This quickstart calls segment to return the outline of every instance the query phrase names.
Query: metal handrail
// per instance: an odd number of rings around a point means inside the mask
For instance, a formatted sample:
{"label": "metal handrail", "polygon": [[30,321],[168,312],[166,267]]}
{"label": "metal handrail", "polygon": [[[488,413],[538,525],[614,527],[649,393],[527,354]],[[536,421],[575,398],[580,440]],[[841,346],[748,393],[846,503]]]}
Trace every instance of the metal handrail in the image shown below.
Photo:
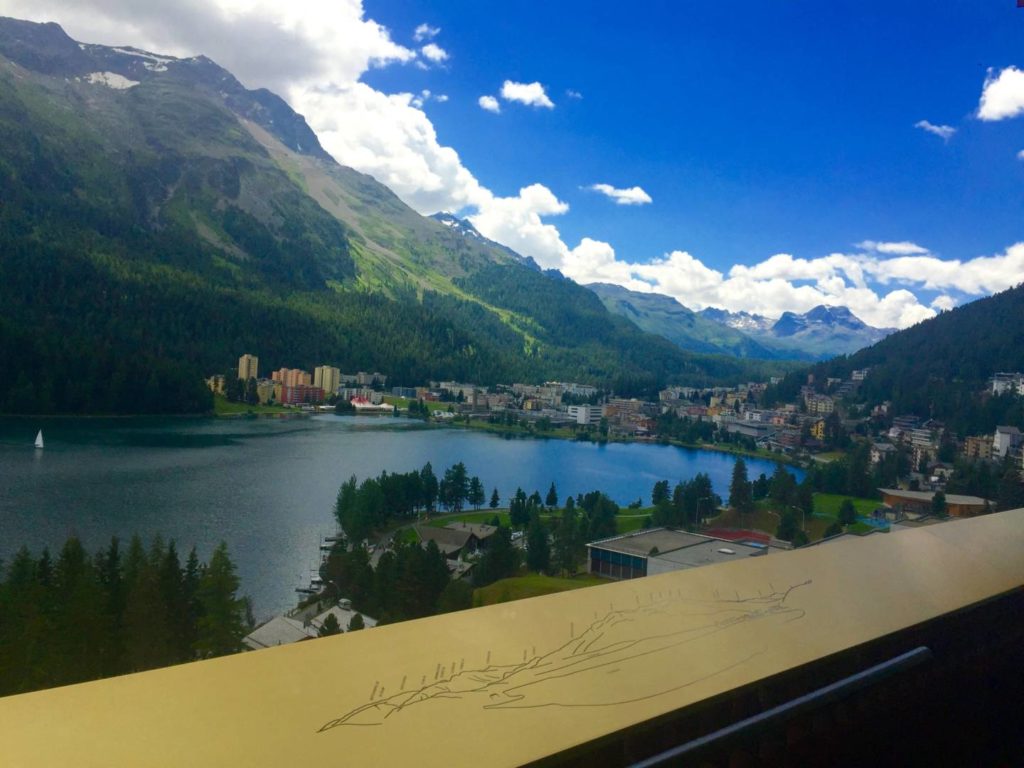
{"label": "metal handrail", "polygon": [[685,757],[692,757],[698,753],[715,748],[728,739],[746,738],[758,731],[765,730],[778,722],[842,699],[856,691],[874,685],[893,675],[924,663],[932,658],[932,652],[928,647],[922,646],[760,713],[688,742],[633,764],[632,768],[651,768],[665,765],[670,761]]}

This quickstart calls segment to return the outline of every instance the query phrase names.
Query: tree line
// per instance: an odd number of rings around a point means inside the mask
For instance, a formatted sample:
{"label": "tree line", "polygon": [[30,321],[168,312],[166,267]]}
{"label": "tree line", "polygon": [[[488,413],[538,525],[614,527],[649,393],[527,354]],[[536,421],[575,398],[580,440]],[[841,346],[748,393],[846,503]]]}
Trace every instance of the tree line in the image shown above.
{"label": "tree line", "polygon": [[193,547],[183,564],[174,542],[156,537],[147,549],[136,535],[125,548],[118,539],[91,556],[76,536],[68,539],[54,560],[47,549],[36,557],[23,547],[0,571],[0,695],[8,695],[233,653],[242,649],[241,640],[253,625],[248,600],[238,596],[239,581],[225,544],[221,542],[206,563],[200,561]]}
{"label": "tree line", "polygon": [[460,512],[467,503],[478,508],[485,502],[485,491],[479,477],[468,475],[465,465],[459,462],[445,470],[440,480],[435,473],[429,461],[421,469],[403,473],[389,473],[385,471],[375,478],[368,478],[360,483],[354,475],[340,486],[333,514],[349,540],[355,542],[363,541],[374,531],[397,519],[414,519],[419,512],[432,512],[439,506],[450,512]]}

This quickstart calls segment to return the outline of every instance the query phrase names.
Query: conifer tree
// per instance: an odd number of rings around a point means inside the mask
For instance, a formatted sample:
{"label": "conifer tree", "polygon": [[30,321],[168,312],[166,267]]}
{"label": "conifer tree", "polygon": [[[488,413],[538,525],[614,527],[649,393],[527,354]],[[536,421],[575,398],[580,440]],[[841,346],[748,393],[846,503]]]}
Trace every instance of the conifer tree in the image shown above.
{"label": "conifer tree", "polygon": [[527,550],[527,569],[539,573],[546,573],[550,567],[550,549],[547,529],[535,509],[531,514],[526,536]]}
{"label": "conifer tree", "polygon": [[246,631],[244,602],[236,596],[239,584],[234,565],[229,558],[226,543],[222,542],[215,550],[200,579],[198,597],[203,612],[198,622],[195,650],[200,657],[207,658],[236,652],[242,648],[241,641]]}

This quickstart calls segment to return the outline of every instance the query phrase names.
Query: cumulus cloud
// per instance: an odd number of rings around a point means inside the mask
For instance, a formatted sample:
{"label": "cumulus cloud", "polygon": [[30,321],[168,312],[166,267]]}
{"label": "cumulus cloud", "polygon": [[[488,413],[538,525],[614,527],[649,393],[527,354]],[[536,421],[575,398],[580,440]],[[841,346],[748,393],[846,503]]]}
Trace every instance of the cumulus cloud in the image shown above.
{"label": "cumulus cloud", "polygon": [[438,27],[434,27],[426,23],[422,23],[416,27],[413,34],[414,41],[419,42],[432,39],[441,33],[441,29]]}
{"label": "cumulus cloud", "polygon": [[1024,112],[1024,72],[1013,65],[1004,69],[997,75],[990,69],[984,83],[978,110],[978,116],[981,120],[995,121],[1014,117]]}
{"label": "cumulus cloud", "polygon": [[501,112],[500,104],[494,96],[488,95],[479,96],[478,105],[485,110],[496,114]]}
{"label": "cumulus cloud", "polygon": [[526,83],[521,83],[505,80],[500,93],[505,100],[521,103],[525,105],[551,109],[555,106],[546,93],[544,86],[540,82]]}
{"label": "cumulus cloud", "polygon": [[576,90],[572,89],[566,89],[565,94],[568,98],[576,100],[581,100],[583,97],[582,93]]}
{"label": "cumulus cloud", "polygon": [[420,52],[425,58],[434,63],[442,63],[449,59],[449,54],[443,49],[434,43],[429,43],[420,48]]}
{"label": "cumulus cloud", "polygon": [[610,198],[620,205],[640,205],[652,203],[652,198],[639,186],[628,188],[619,189],[605,183],[598,183],[589,187],[589,189],[596,191]]}
{"label": "cumulus cloud", "polygon": [[948,125],[934,124],[927,120],[920,120],[913,126],[940,137],[944,141],[948,141],[956,132],[956,128]]}
{"label": "cumulus cloud", "polygon": [[1017,154],[1016,156],[1018,160],[1020,160],[1024,161],[1024,150],[1020,150]]}

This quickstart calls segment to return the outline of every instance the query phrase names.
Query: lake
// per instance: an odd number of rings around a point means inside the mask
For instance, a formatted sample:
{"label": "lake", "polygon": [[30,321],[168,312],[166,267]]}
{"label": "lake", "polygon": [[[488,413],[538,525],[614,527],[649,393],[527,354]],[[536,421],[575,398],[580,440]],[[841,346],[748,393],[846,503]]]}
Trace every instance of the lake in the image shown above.
{"label": "lake", "polygon": [[[648,505],[653,484],[660,480],[678,481],[706,471],[719,494],[726,498],[735,458],[725,454],[650,444],[598,444],[536,439],[508,439],[488,433],[450,428],[431,428],[416,420],[323,415],[298,419],[0,419],[0,558],[8,559],[23,544],[37,553],[47,545],[55,555],[69,534],[77,534],[91,552],[105,546],[114,535],[126,540],[136,533],[148,540],[158,533],[176,541],[183,558],[194,544],[204,560],[220,540],[226,541],[242,582],[242,591],[252,597],[257,619],[281,612],[295,605],[295,587],[306,584],[318,561],[320,537],[335,532],[332,509],[339,485],[352,474],[361,479],[386,471],[405,472],[431,462],[437,474],[460,460],[483,481],[488,497],[496,486],[504,504],[517,487],[544,494],[555,480],[560,498],[601,489],[623,506],[641,496]],[[747,459],[750,477],[774,471],[770,461]],[[31,445],[38,429],[43,429],[47,448],[37,452]]]}

